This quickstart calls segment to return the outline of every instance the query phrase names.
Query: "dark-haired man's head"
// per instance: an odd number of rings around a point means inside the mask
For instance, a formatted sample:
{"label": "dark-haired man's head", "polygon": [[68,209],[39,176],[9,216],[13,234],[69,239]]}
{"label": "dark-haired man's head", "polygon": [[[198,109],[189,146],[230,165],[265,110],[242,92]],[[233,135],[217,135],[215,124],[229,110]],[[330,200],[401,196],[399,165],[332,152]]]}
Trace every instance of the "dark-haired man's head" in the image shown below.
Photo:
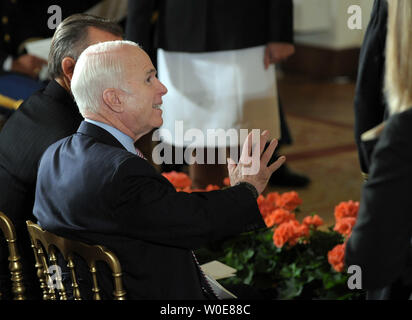
{"label": "dark-haired man's head", "polygon": [[120,40],[123,38],[123,30],[119,25],[107,19],[86,14],[76,14],[67,18],[60,23],[55,32],[53,37],[48,60],[49,77],[55,80],[68,91],[70,92],[71,80],[76,62],[81,53],[89,46],[101,42]]}

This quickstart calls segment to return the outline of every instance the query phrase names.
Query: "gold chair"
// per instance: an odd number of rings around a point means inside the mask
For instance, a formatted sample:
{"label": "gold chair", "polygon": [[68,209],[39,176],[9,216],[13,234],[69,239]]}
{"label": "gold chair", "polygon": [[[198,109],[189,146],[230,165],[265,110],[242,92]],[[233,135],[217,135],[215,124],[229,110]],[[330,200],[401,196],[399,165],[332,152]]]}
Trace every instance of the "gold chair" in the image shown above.
{"label": "gold chair", "polygon": [[[16,243],[17,239],[15,229],[10,219],[2,212],[0,212],[0,228],[2,231],[8,244],[9,254],[9,269],[11,274],[12,286],[12,292],[15,300],[25,300],[25,288],[23,284],[22,266]],[[1,297],[1,291],[0,293],[0,299]]]}
{"label": "gold chair", "polygon": [[0,94],[0,106],[10,109],[15,110],[17,110],[21,104],[22,104],[23,100],[16,100]]}
{"label": "gold chair", "polygon": [[[33,251],[36,261],[37,274],[39,278],[44,300],[56,300],[58,296],[60,300],[67,300],[67,294],[61,279],[60,269],[57,263],[57,253],[56,248],[61,254],[69,267],[73,291],[74,300],[82,300],[75,270],[74,256],[77,254],[85,260],[90,270],[93,286],[92,291],[94,300],[101,300],[100,290],[98,285],[97,276],[96,261],[104,261],[109,267],[112,273],[114,284],[114,289],[113,294],[114,300],[126,300],[126,292],[123,287],[121,266],[119,261],[115,254],[104,247],[99,245],[88,245],[79,241],[71,240],[54,234],[43,229],[36,224],[30,221],[26,221],[32,244]],[[50,268],[48,264],[48,259],[50,262]]]}

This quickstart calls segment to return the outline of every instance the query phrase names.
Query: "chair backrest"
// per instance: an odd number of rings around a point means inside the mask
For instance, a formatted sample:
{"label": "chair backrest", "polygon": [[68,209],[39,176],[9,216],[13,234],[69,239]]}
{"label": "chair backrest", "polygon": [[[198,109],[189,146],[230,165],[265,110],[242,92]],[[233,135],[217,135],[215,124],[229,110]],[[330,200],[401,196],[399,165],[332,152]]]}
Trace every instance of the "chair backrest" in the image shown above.
{"label": "chair backrest", "polygon": [[67,263],[70,273],[73,290],[73,295],[75,300],[81,300],[81,296],[75,268],[74,258],[76,254],[85,260],[89,268],[91,274],[93,287],[92,290],[94,300],[101,300],[100,289],[98,285],[96,264],[98,260],[106,263],[110,269],[112,273],[114,284],[113,296],[115,300],[126,300],[126,292],[123,287],[121,266],[119,261],[115,254],[104,247],[100,245],[89,245],[81,242],[68,239],[54,234],[43,229],[38,225],[30,221],[26,221],[31,240],[36,262],[37,273],[43,293],[43,299],[48,300],[55,300],[58,296],[60,300],[67,300],[67,294],[61,279],[60,269],[57,263],[57,250],[60,252],[63,258]]}
{"label": "chair backrest", "polygon": [[[23,284],[22,266],[16,242],[17,240],[15,229],[10,219],[2,212],[0,212],[0,229],[3,233],[8,245],[9,255],[8,262],[9,260],[9,269],[11,274],[12,288],[12,292],[15,300],[25,300],[25,288]],[[1,299],[1,292],[0,297]]]}
{"label": "chair backrest", "polygon": [[4,95],[0,94],[0,106],[3,107],[14,110],[17,110],[19,107],[23,102],[23,100],[22,99],[18,100],[15,100]]}

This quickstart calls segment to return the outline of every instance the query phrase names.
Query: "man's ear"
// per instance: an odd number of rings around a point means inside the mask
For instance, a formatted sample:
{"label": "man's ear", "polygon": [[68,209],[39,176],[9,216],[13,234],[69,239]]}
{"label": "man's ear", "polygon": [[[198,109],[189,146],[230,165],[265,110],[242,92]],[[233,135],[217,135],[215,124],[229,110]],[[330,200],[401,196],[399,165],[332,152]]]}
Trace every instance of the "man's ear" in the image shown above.
{"label": "man's ear", "polygon": [[121,93],[119,89],[109,88],[104,90],[103,95],[103,100],[106,106],[110,108],[113,112],[118,113],[124,112],[123,111],[123,105],[121,97]]}
{"label": "man's ear", "polygon": [[69,81],[71,82],[73,75],[75,65],[75,61],[73,58],[69,57],[64,57],[61,63],[63,74],[63,75],[68,78]]}

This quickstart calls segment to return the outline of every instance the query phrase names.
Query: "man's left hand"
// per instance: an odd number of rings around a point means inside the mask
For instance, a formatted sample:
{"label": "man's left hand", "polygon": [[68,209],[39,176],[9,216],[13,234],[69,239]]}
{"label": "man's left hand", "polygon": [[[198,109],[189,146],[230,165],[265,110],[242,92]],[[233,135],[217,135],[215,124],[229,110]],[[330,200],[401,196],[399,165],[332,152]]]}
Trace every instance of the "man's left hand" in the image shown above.
{"label": "man's left hand", "polygon": [[286,59],[295,53],[295,48],[293,44],[287,43],[275,42],[271,42],[269,43],[268,43],[265,49],[264,58],[264,66],[266,70],[268,68],[270,64],[275,64],[280,62]]}
{"label": "man's left hand", "polygon": [[[243,182],[247,182],[253,185],[258,193],[261,194],[264,190],[272,174],[285,162],[286,158],[283,156],[279,157],[275,162],[268,166],[268,164],[275,150],[278,143],[277,139],[272,140],[265,151],[265,147],[269,137],[269,133],[266,129],[260,136],[260,142],[257,146],[253,146],[253,131],[249,133],[249,134],[243,145],[242,151],[239,162],[238,164],[231,158],[228,159],[228,169],[231,186],[234,186],[239,183]],[[255,151],[259,152],[257,159],[253,154]],[[252,151],[256,147],[260,149]],[[254,174],[250,172],[254,170]]]}

